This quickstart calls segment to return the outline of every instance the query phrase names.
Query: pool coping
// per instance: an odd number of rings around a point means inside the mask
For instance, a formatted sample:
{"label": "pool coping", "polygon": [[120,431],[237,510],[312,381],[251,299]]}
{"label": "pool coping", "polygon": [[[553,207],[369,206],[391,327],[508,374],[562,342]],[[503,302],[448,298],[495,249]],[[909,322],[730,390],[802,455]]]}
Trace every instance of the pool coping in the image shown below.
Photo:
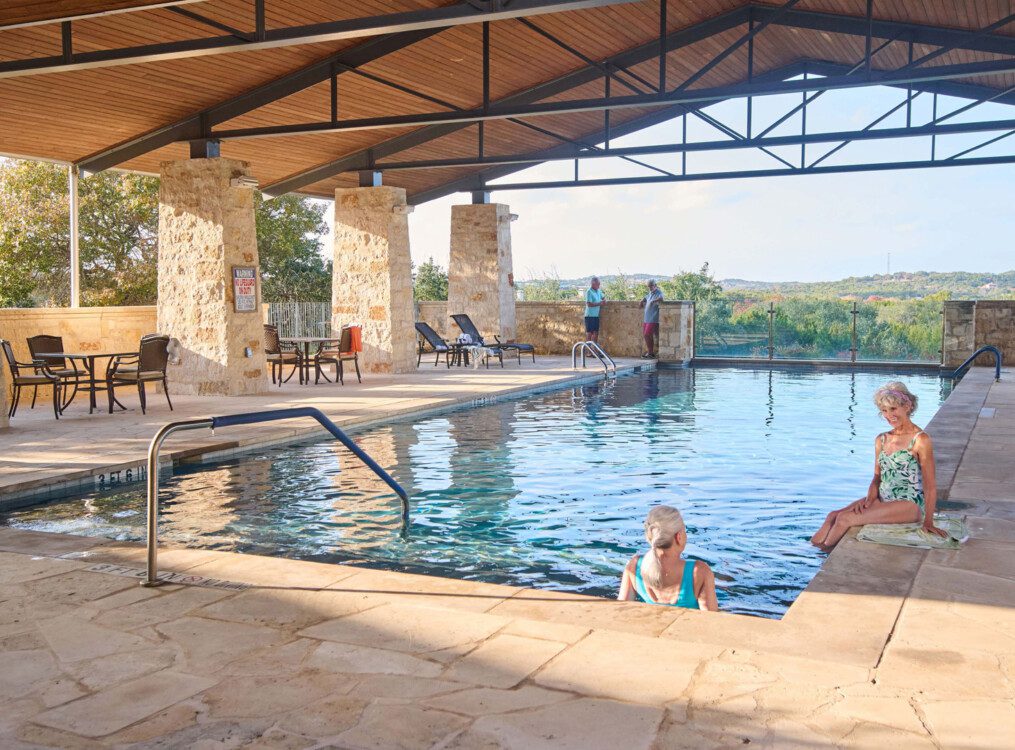
{"label": "pool coping", "polygon": [[[61,497],[105,483],[105,476],[109,475],[108,487],[139,483],[145,480],[147,456],[142,452],[134,459],[65,472],[49,477],[25,481],[0,488],[0,512],[14,510]],[[603,381],[605,375],[598,371],[594,374],[584,371],[580,374],[555,379],[544,383],[505,388],[489,396],[459,398],[435,406],[413,407],[376,418],[353,418],[340,424],[341,429],[351,435],[388,424],[433,416],[495,403],[523,398],[533,395]],[[317,424],[301,427],[275,427],[272,437],[259,437],[257,432],[236,438],[172,449],[163,449],[159,461],[160,475],[178,464],[193,462],[214,462],[272,447],[278,447],[324,439],[330,434]],[[624,377],[657,369],[656,359],[638,363],[618,365],[614,377]]]}
{"label": "pool coping", "polygon": [[[726,648],[740,648],[836,663],[843,667],[871,671],[877,667],[894,630],[904,604],[929,553],[924,550],[867,544],[857,541],[852,533],[829,554],[808,586],[797,597],[780,620],[730,613],[703,613],[569,593],[517,587],[338,564],[333,566],[342,579],[331,589],[356,576],[375,582],[392,597],[448,596],[447,591],[474,592],[453,594],[489,599],[487,613],[572,627],[589,628]],[[957,385],[926,428],[934,439],[942,470],[942,496],[947,495],[993,380],[974,370]],[[297,573],[301,566],[321,565],[300,560],[173,547],[160,547],[167,561],[164,570],[264,586],[264,581],[244,581],[243,567],[261,559]],[[46,556],[46,547],[55,546],[53,556],[121,565],[143,565],[143,546],[99,538],[4,529],[5,536],[14,531],[38,539],[37,554]],[[236,561],[232,576],[218,575],[210,559]],[[443,405],[440,412],[456,407]],[[497,401],[511,396],[498,394]],[[601,378],[584,378],[593,383]]]}

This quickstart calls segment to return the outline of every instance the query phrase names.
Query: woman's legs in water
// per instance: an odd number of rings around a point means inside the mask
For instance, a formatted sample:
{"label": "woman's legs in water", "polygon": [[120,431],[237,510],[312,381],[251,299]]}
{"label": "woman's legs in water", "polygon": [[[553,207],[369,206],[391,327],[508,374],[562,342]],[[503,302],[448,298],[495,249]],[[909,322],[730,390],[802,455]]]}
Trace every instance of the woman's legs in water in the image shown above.
{"label": "woman's legs in water", "polygon": [[840,509],[830,512],[826,517],[825,521],[816,533],[811,538],[810,543],[816,546],[821,546],[835,522],[838,515],[842,513],[847,513],[853,511],[862,504],[866,498],[862,498]]}
{"label": "woman's legs in water", "polygon": [[835,546],[848,531],[851,527],[871,524],[914,523],[919,521],[921,517],[920,507],[914,502],[908,501],[894,501],[884,502],[879,500],[865,510],[856,510],[849,512],[840,512],[837,516],[824,540],[819,542],[819,546],[829,549]]}

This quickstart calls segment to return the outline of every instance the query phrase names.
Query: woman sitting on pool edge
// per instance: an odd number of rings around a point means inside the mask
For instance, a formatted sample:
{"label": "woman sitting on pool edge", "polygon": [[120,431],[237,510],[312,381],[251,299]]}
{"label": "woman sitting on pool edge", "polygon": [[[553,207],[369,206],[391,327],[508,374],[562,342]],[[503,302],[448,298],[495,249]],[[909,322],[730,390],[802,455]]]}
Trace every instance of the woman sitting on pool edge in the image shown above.
{"label": "woman sitting on pool edge", "polygon": [[874,475],[865,497],[828,514],[824,523],[810,542],[826,551],[832,549],[852,527],[873,524],[913,524],[921,522],[924,531],[943,537],[948,533],[932,524],[936,505],[936,487],[935,466],[931,438],[911,421],[911,416],[917,408],[918,400],[902,382],[890,382],[875,391],[874,402],[892,429],[876,437]]}
{"label": "woman sitting on pool edge", "polygon": [[633,556],[624,570],[618,599],[637,602],[638,597],[648,603],[714,611],[718,609],[713,572],[704,561],[682,560],[681,555],[688,541],[685,525],[678,509],[663,505],[651,509],[644,523],[646,539],[650,542],[650,552]]}

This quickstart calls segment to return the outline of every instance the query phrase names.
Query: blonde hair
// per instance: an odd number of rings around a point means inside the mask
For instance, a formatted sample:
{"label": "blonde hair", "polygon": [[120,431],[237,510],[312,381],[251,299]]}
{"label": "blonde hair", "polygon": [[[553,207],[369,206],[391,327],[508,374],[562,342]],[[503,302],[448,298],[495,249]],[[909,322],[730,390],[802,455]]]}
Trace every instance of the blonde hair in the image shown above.
{"label": "blonde hair", "polygon": [[653,508],[646,517],[644,524],[646,539],[652,547],[652,551],[644,556],[641,567],[642,577],[647,584],[654,588],[658,588],[662,582],[662,570],[655,550],[668,548],[674,544],[674,538],[677,533],[686,532],[686,527],[679,510],[670,506],[661,505]]}
{"label": "blonde hair", "polygon": [[875,405],[880,409],[887,405],[908,408],[909,415],[916,411],[918,404],[918,397],[910,391],[904,383],[897,381],[887,383],[876,390],[873,398]]}

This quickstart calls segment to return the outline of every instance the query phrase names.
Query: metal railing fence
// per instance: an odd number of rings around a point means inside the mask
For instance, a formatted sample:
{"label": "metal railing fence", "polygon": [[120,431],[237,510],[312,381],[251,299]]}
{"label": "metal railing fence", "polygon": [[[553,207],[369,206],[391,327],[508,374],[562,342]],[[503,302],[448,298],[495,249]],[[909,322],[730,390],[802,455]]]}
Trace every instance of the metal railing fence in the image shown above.
{"label": "metal railing fence", "polygon": [[268,322],[277,326],[280,337],[327,337],[332,335],[331,319],[332,315],[331,303],[327,302],[270,302],[266,303],[268,310]]}

